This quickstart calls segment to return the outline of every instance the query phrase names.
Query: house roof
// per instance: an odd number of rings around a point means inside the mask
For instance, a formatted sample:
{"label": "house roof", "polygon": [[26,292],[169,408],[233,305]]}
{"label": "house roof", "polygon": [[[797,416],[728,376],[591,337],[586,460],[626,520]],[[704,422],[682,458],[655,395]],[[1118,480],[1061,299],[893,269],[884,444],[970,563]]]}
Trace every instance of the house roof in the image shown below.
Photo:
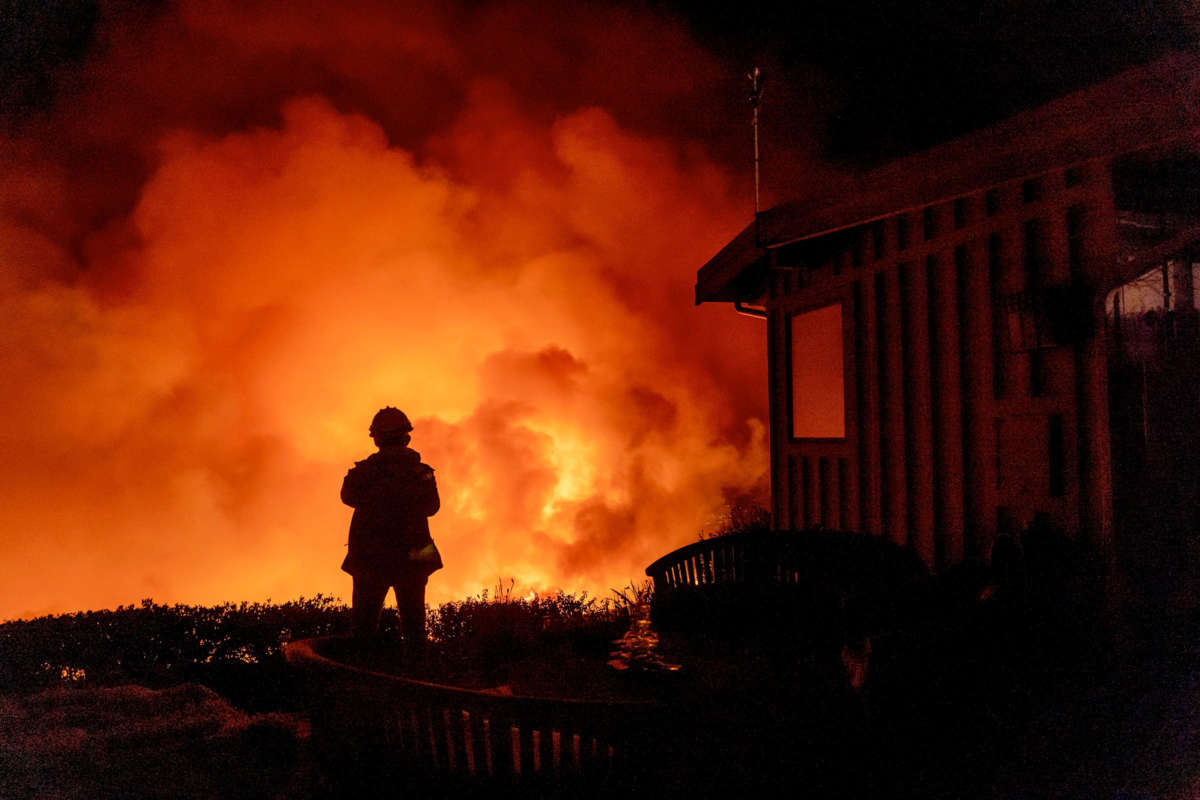
{"label": "house roof", "polygon": [[748,271],[762,258],[764,250],[960,196],[986,187],[1094,159],[1110,157],[1173,141],[1200,131],[1200,55],[1177,53],[969,134],[899,160],[813,188],[812,194],[764,211],[745,228],[698,271],[695,302],[748,300],[743,291]]}

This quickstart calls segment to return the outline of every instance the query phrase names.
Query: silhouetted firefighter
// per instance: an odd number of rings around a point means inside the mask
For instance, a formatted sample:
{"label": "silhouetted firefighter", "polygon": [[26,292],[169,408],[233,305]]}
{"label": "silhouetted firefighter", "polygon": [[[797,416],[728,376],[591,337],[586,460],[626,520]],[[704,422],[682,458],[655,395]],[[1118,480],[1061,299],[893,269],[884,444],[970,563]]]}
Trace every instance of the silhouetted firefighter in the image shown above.
{"label": "silhouetted firefighter", "polygon": [[420,649],[425,637],[424,593],[429,574],[442,567],[442,561],[431,537],[427,518],[438,511],[440,504],[433,468],[421,462],[420,454],[408,447],[412,426],[404,412],[388,406],[374,415],[369,432],[379,451],[356,463],[345,476],[340,495],[343,502],[355,509],[349,531],[348,552],[341,569],[353,576],[352,615],[355,635],[375,634],[388,589],[394,588],[405,644],[411,652]]}

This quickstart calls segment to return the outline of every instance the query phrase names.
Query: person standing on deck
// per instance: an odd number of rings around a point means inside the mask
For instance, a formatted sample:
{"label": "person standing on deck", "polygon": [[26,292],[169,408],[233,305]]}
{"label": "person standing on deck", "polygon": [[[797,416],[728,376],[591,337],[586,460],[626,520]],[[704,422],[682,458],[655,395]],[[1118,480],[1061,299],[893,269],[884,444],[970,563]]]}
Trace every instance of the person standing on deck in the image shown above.
{"label": "person standing on deck", "polygon": [[416,653],[425,644],[425,588],[429,575],[443,565],[430,533],[428,518],[439,510],[440,502],[433,469],[421,461],[420,454],[408,447],[413,427],[404,412],[389,406],[376,413],[368,430],[379,451],[356,463],[345,476],[340,495],[342,502],[354,508],[349,532],[348,551],[340,569],[353,576],[352,623],[355,636],[370,636],[376,632],[388,589],[394,589],[405,646]]}

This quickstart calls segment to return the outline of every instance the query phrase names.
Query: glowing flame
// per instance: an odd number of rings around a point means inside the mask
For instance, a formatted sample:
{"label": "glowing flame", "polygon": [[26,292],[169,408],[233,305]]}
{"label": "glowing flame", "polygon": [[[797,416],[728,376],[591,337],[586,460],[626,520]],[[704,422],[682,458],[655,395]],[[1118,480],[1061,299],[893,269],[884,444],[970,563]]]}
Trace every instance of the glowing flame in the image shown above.
{"label": "glowing flame", "polygon": [[[430,583],[431,602],[472,594],[502,576],[517,576],[522,591],[622,587],[660,554],[692,538],[732,494],[761,491],[765,469],[763,329],[722,309],[691,307],[693,273],[745,220],[745,207],[731,197],[727,177],[694,145],[638,130],[574,96],[532,109],[515,94],[528,88],[519,76],[485,76],[469,61],[483,44],[503,53],[530,46],[498,37],[492,8],[474,35],[450,36],[455,18],[374,10],[379,18],[276,15],[186,4],[149,22],[110,29],[111,47],[79,68],[74,93],[3,141],[0,181],[0,365],[5,501],[0,507],[0,618],[154,599],[199,602],[348,593],[349,578],[338,571],[350,512],[336,498],[344,470],[371,450],[365,427],[377,407],[398,404],[415,422],[413,445],[436,470],[445,505],[431,525],[447,566]],[[680,32],[660,20],[623,19],[619,33],[637,53],[651,39],[696,75],[710,67]],[[297,99],[290,57],[341,76],[355,91],[312,85]],[[622,54],[600,42],[577,85],[604,87]],[[448,74],[456,89],[437,101],[419,80],[406,95],[383,76],[404,81],[403,63],[422,75]],[[90,147],[125,152],[141,168],[117,176],[107,162],[77,170]],[[667,69],[659,89],[678,95],[691,85]],[[610,24],[586,35],[613,36]]]}

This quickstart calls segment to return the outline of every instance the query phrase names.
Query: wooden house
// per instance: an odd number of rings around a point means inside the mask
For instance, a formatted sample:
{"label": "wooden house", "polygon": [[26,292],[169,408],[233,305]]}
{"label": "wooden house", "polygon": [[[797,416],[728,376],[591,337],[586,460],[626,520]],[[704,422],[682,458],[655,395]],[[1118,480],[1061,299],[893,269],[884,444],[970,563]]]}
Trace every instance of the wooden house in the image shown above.
{"label": "wooden house", "polygon": [[[798,187],[800,199],[766,210],[698,271],[696,302],[725,302],[765,318],[768,345],[773,519],[777,528],[825,527],[869,532],[912,547],[935,570],[967,558],[986,558],[997,534],[1043,523],[1111,552],[1114,534],[1114,497],[1137,497],[1147,475],[1187,460],[1152,457],[1148,429],[1126,435],[1156,407],[1154,399],[1115,387],[1121,327],[1129,323],[1120,303],[1135,295],[1154,306],[1154,298],[1138,290],[1161,276],[1160,319],[1175,317],[1182,332],[1195,313],[1193,273],[1200,258],[1200,58],[1178,53],[969,135],[828,186]],[[1196,426],[1193,416],[1164,426]]]}

